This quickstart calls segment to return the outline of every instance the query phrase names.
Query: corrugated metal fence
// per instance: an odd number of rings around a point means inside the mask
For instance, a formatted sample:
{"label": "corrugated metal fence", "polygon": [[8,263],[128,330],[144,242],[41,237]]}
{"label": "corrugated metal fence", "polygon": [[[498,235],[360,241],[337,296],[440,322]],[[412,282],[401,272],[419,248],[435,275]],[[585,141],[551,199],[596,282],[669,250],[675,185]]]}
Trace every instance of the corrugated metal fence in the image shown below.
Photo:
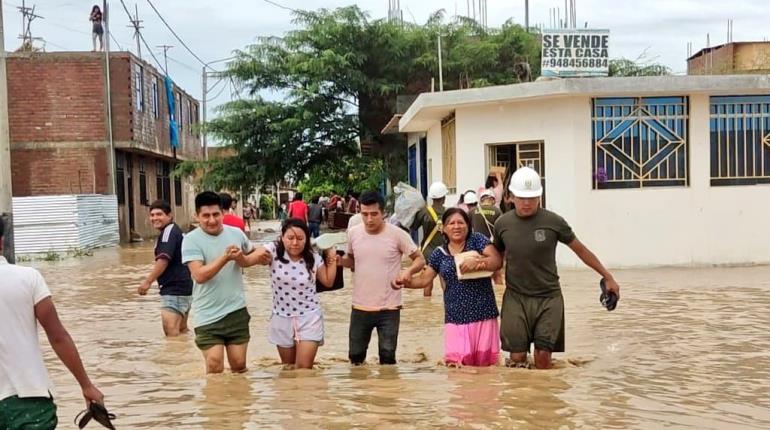
{"label": "corrugated metal fence", "polygon": [[55,196],[13,197],[14,230],[16,253],[21,254],[41,253],[50,251],[63,252],[78,249],[88,249],[116,245],[119,241],[117,198],[113,195],[59,195]]}

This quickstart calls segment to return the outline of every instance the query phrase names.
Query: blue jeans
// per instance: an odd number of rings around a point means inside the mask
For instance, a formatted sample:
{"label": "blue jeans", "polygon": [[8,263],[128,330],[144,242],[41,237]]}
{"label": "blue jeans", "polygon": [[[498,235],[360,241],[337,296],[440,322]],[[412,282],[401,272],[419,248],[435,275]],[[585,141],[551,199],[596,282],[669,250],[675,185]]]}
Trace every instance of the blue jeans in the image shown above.
{"label": "blue jeans", "polygon": [[176,313],[182,316],[186,315],[190,312],[192,301],[192,296],[166,295],[161,295],[161,309],[165,309]]}
{"label": "blue jeans", "polygon": [[380,364],[396,364],[396,357],[397,341],[400,322],[400,310],[364,311],[353,309],[351,313],[349,335],[349,358],[352,364],[362,364],[365,360],[373,328],[377,328],[379,357]]}
{"label": "blue jeans", "polygon": [[308,225],[311,238],[315,238],[319,236],[320,234],[320,223],[311,221]]}

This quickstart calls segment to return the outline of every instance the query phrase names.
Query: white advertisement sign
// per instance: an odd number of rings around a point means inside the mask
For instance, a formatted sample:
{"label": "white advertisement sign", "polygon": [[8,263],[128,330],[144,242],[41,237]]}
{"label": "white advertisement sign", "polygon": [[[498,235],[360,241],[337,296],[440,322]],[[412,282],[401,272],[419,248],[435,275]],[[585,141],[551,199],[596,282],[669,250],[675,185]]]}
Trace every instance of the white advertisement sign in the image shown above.
{"label": "white advertisement sign", "polygon": [[573,29],[560,29],[556,30],[543,30],[542,37],[541,76],[570,77],[599,76],[607,76],[609,63],[609,30]]}

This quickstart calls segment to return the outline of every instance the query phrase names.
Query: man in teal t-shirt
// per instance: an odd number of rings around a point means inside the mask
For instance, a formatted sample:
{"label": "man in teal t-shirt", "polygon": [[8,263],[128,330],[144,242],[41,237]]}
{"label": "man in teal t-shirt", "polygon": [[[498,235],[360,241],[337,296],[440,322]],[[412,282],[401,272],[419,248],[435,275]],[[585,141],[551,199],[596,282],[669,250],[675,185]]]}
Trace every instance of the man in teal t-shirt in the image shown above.
{"label": "man in teal t-shirt", "polygon": [[221,373],[224,368],[225,350],[230,367],[233,372],[242,372],[246,370],[246,358],[247,346],[250,339],[249,328],[250,316],[246,307],[242,269],[247,265],[244,255],[253,251],[253,246],[241,230],[222,224],[223,213],[219,195],[209,191],[198,194],[195,199],[196,214],[200,227],[187,234],[182,241],[182,262],[188,265],[194,282],[192,307],[196,346],[202,350],[206,363],[207,373]]}

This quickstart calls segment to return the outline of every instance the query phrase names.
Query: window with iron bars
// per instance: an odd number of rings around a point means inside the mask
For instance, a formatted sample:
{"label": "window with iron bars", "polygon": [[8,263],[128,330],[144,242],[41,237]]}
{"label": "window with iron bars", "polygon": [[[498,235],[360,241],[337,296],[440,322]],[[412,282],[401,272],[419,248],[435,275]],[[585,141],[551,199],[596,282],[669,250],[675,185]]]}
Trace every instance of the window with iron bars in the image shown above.
{"label": "window with iron bars", "polygon": [[710,158],[711,186],[770,184],[770,95],[760,96],[715,96],[710,98]]}
{"label": "window with iron bars", "polygon": [[176,206],[182,206],[183,202],[182,194],[183,190],[181,176],[178,174],[174,174],[174,198]]}
{"label": "window with iron bars", "polygon": [[145,206],[149,206],[148,192],[147,187],[146,166],[144,157],[139,157],[139,184],[140,204]]}
{"label": "window with iron bars", "polygon": [[117,199],[117,203],[120,205],[124,205],[126,200],[125,191],[125,158],[123,154],[117,151],[115,156],[116,164],[116,182],[115,187]]}
{"label": "window with iron bars", "polygon": [[597,98],[593,100],[592,115],[592,180],[594,189],[641,188],[645,187],[688,186],[689,180],[688,97],[647,97],[643,98]]}
{"label": "window with iron bars", "polygon": [[134,64],[134,79],[135,83],[136,103],[136,112],[143,112],[145,100],[144,99],[144,71],[142,66],[138,64]]}
{"label": "window with iron bars", "polygon": [[159,105],[160,101],[159,94],[159,86],[157,77],[152,77],[151,90],[152,88],[151,98],[153,117],[157,119],[160,117],[160,109]]}
{"label": "window with iron bars", "polygon": [[169,175],[170,171],[170,167],[168,162],[160,160],[156,160],[156,184],[157,198],[170,203],[171,194],[170,189],[171,185]]}

